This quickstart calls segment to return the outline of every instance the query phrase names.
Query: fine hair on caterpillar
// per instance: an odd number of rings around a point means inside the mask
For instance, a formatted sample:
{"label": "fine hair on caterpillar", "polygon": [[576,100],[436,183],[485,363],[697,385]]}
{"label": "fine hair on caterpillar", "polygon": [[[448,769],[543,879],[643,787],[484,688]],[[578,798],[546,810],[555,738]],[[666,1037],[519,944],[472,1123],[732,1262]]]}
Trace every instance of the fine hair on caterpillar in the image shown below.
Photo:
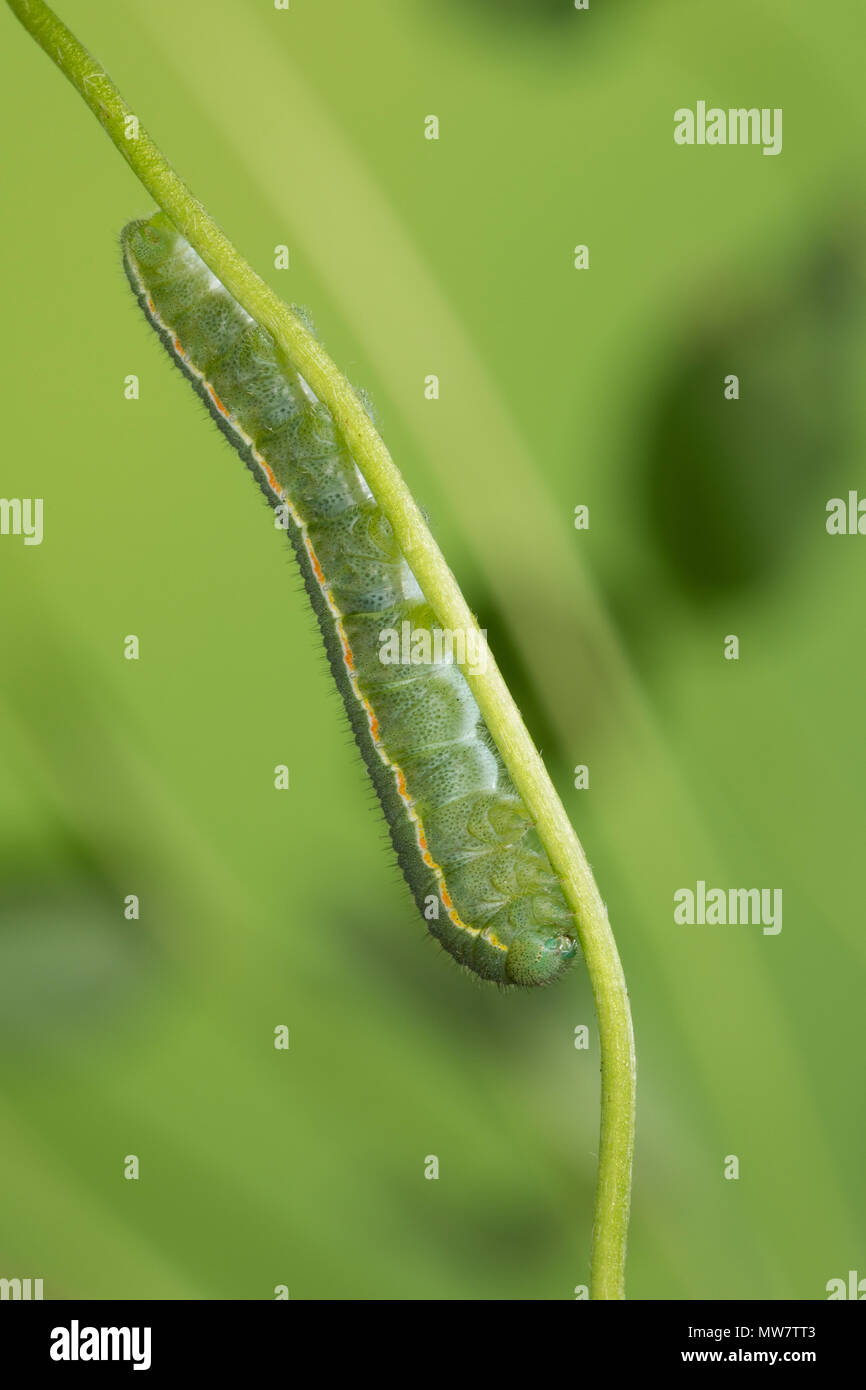
{"label": "fine hair on caterpillar", "polygon": [[573,920],[556,877],[458,664],[473,665],[485,659],[486,641],[480,632],[451,633],[449,647],[396,541],[389,521],[373,498],[329,412],[295,370],[287,366],[270,335],[241,308],[165,215],[130,223],[122,233],[123,261],[129,281],[147,318],[224,433],[255,476],[291,542],[322,631],[330,666],[386,817],[399,862],[430,932],[463,967],[501,985],[546,985],[559,977],[578,953]]}

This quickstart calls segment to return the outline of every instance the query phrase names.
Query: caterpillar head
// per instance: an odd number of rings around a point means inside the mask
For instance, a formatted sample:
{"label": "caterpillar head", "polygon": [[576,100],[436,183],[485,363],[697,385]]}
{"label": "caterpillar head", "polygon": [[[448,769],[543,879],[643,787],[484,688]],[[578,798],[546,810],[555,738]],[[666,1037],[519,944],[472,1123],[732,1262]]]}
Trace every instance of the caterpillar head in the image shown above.
{"label": "caterpillar head", "polygon": [[507,951],[505,969],[507,978],[511,983],[523,986],[544,985],[552,983],[565,972],[577,952],[577,943],[574,937],[565,932],[542,926],[526,929],[514,938]]}
{"label": "caterpillar head", "polygon": [[127,224],[122,233],[122,242],[127,253],[143,267],[149,268],[161,265],[175,250],[178,242],[178,233],[168,218],[160,213],[149,219],[138,219]]}

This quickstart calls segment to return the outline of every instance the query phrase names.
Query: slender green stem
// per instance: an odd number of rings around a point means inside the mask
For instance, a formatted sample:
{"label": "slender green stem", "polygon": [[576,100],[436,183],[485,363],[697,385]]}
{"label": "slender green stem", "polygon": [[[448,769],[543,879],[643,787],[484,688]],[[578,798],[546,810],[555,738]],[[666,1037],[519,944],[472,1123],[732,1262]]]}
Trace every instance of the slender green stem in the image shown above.
{"label": "slender green stem", "polygon": [[[287,361],[298,370],[332,413],[374,497],[388,517],[408,563],[443,628],[478,635],[477,623],[415,502],[353,388],[302,322],[247,264],[161,154],[105,72],[42,0],[7,0],[16,16],[79,92],[146,189],[243,308],[270,332]],[[600,1039],[602,1087],[600,1144],[591,1269],[591,1296],[596,1299],[623,1299],[634,1129],[635,1061],[629,1001],[621,964],[606,912],[584,852],[496,664],[488,654],[485,670],[463,670],[515,785],[531,815],[574,915],[596,1002]]]}

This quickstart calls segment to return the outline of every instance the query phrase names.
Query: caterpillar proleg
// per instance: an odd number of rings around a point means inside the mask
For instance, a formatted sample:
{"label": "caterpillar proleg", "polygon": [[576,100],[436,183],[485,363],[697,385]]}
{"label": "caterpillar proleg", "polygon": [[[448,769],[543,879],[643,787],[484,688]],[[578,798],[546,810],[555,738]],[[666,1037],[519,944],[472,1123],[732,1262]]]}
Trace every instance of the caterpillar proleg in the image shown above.
{"label": "caterpillar proleg", "polygon": [[[298,374],[282,365],[272,337],[239,306],[164,214],[130,223],[122,233],[124,266],[133,289],[150,323],[285,522],[351,724],[386,815],[398,860],[429,930],[461,965],[499,984],[549,984],[564,971],[577,952],[573,920],[556,878],[453,654],[437,649],[434,616],[329,414]],[[383,634],[405,632],[432,656],[417,663],[395,664],[383,659]]]}

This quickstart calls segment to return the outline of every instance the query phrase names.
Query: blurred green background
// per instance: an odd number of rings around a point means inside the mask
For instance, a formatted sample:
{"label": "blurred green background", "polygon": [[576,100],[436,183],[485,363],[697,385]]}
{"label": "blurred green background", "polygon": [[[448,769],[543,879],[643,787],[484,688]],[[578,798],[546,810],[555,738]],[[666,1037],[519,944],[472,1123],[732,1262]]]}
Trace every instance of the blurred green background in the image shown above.
{"label": "blurred green background", "polygon": [[[330,354],[373,397],[383,431],[497,652],[593,862],[627,968],[639,1047],[639,1117],[629,1274],[631,1298],[824,1298],[827,1279],[866,1269],[862,1010],[866,969],[862,883],[865,540],[826,536],[825,501],[864,484],[863,96],[864,11],[841,0],[734,0],[723,6],[472,0],[297,0],[283,13],[266,0],[59,0],[58,12],[103,62],[154,137],[250,261],[288,299],[308,305]],[[4,497],[44,497],[44,544],[2,536],[0,1048],[0,1275],[44,1277],[46,1297],[267,1298],[283,1283],[294,1298],[569,1299],[587,1277],[598,1118],[598,1051],[591,992],[582,969],[550,991],[502,994],[463,975],[426,935],[396,869],[290,558],[253,486],[145,325],[121,275],[117,232],[150,202],[81,102],[7,11],[2,13]],[[674,146],[673,110],[696,103],[784,108],[784,153]],[[784,931],[673,925],[673,892],[696,883],[784,889]],[[723,401],[723,378],[740,375],[741,401]],[[273,766],[290,766],[291,791],[273,790]],[[291,269],[273,270],[275,244],[291,246]],[[740,636],[740,662],[722,659],[726,634]],[[590,245],[590,270],[573,269],[575,244]],[[590,766],[590,790],[573,790],[575,764]],[[140,895],[141,921],[123,919],[128,893]],[[140,636],[141,660],[122,659],[128,633]],[[590,531],[574,531],[576,504],[590,506]],[[440,376],[441,400],[424,400],[426,374]],[[140,376],[140,400],[123,399],[126,374]],[[439,115],[440,141],[422,138],[427,114]],[[274,1051],[276,1025],[290,1027],[290,1051]],[[140,1181],[122,1178],[129,1153],[140,1156]],[[727,1154],[740,1157],[739,1181],[722,1177]],[[574,1027],[586,1023],[592,1046],[575,1051]],[[424,1180],[426,1155],[439,1156],[440,1180]]]}

